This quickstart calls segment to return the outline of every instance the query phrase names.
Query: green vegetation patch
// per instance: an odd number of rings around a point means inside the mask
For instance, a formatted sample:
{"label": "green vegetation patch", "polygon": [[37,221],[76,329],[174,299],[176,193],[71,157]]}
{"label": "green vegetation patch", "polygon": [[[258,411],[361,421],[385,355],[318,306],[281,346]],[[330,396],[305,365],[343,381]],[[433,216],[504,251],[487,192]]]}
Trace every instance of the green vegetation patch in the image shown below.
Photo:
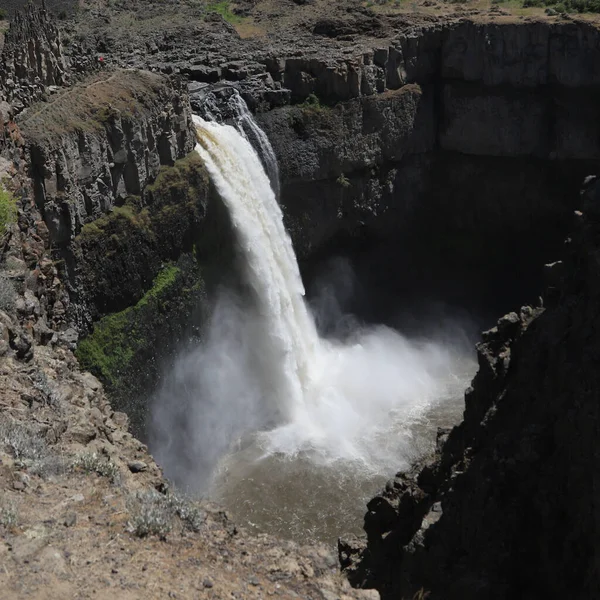
{"label": "green vegetation patch", "polygon": [[0,238],[5,233],[8,226],[16,221],[17,217],[17,206],[16,199],[11,192],[7,191],[0,184]]}
{"label": "green vegetation patch", "polygon": [[109,213],[83,226],[80,232],[81,241],[89,241],[94,238],[106,235],[117,225],[116,229],[123,230],[130,226],[136,229],[144,231],[150,237],[153,235],[149,211],[147,208],[139,210],[136,205],[140,199],[132,196],[127,199],[124,205],[116,207]]}
{"label": "green vegetation patch", "polygon": [[234,13],[231,8],[231,3],[227,0],[222,0],[220,1],[216,1],[210,2],[207,6],[207,10],[211,12],[215,12],[221,15],[225,21],[233,25],[241,23],[243,21],[243,17]]}
{"label": "green vegetation patch", "polygon": [[184,158],[177,160],[173,166],[162,166],[154,183],[146,186],[145,193],[152,198],[153,203],[164,205],[180,204],[182,197],[195,204],[199,191],[208,189],[209,181],[205,167],[199,155],[194,150]]}
{"label": "green vegetation patch", "polygon": [[135,306],[129,307],[120,312],[109,315],[103,318],[95,325],[93,333],[81,341],[76,351],[76,355],[82,366],[103,379],[110,386],[117,386],[121,377],[127,370],[136,353],[146,345],[147,341],[142,331],[143,312],[160,308],[162,297],[177,283],[180,270],[176,265],[168,265],[159,272],[151,287]]}
{"label": "green vegetation patch", "polygon": [[299,104],[299,107],[305,110],[315,112],[319,112],[325,110],[330,107],[323,105],[318,97],[315,93],[310,93],[303,103]]}
{"label": "green vegetation patch", "polygon": [[179,268],[173,265],[170,265],[161,270],[155,279],[152,287],[140,300],[136,306],[137,310],[147,305],[153,300],[158,301],[163,293],[176,283],[178,276],[181,272]]}
{"label": "green vegetation patch", "polygon": [[344,173],[342,173],[336,180],[338,184],[339,185],[343,188],[347,188],[351,187],[351,183],[350,181]]}
{"label": "green vegetation patch", "polygon": [[[207,198],[209,181],[205,167],[197,153],[193,152],[176,162],[173,166],[162,166],[154,183],[147,186],[144,192],[148,205],[144,207],[140,198],[136,196],[129,196],[123,205],[114,207],[112,211],[83,226],[78,236],[80,243],[88,248],[90,244],[103,241],[114,251],[127,245],[132,233],[140,234],[150,243],[159,242],[159,238],[168,238],[167,231],[180,237],[199,220],[199,198]],[[174,247],[182,244],[180,240],[173,240]]]}
{"label": "green vegetation patch", "polygon": [[[96,238],[110,235],[117,238],[119,237],[119,232],[126,234],[128,229],[132,229],[139,230],[146,234],[148,238],[152,238],[154,234],[152,229],[152,225],[149,208],[139,209],[139,198],[132,196],[127,198],[124,205],[116,207],[109,213],[83,226],[79,234],[81,242],[88,242]],[[116,239],[113,241],[120,241]]]}

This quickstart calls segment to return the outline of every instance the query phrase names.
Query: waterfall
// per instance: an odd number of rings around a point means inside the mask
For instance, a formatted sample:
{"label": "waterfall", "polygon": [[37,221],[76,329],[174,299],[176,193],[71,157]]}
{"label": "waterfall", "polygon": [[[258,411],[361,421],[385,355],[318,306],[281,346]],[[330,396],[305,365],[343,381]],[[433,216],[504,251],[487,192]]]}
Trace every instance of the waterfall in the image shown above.
{"label": "waterfall", "polygon": [[[245,276],[255,295],[260,313],[260,324],[254,350],[261,355],[273,402],[278,404],[278,411],[291,419],[293,410],[302,404],[310,379],[309,366],[318,344],[316,328],[304,302],[304,288],[290,238],[284,228],[282,213],[267,176],[256,153],[247,138],[230,126],[205,121],[199,117],[194,117],[199,142],[195,148],[203,160],[213,182],[229,211],[240,251],[245,261]],[[247,107],[242,118],[253,123],[253,129],[260,131],[266,158],[274,160],[274,154],[266,136],[248,116]]]}
{"label": "waterfall", "polygon": [[261,128],[257,124],[246,104],[239,94],[236,93],[229,99],[228,103],[236,115],[235,119],[237,128],[251,144],[253,142],[259,146],[260,155],[269,176],[270,182],[277,199],[280,193],[280,179],[278,162],[271,144],[267,136]]}
{"label": "waterfall", "polygon": [[[231,100],[237,109],[237,128],[194,117],[198,141],[196,148],[230,216],[245,286],[252,293],[241,296],[230,290],[221,290],[201,345],[182,353],[153,402],[151,447],[170,478],[190,488],[205,489],[219,464],[250,446],[262,458],[279,456],[307,458],[311,464],[356,464],[372,473],[398,467],[399,455],[411,438],[409,427],[420,419],[434,400],[443,396],[452,350],[438,343],[422,340],[410,340],[388,327],[359,328],[343,342],[320,338],[312,315],[304,300],[305,291],[291,240],[285,229],[283,217],[271,182],[278,177],[276,157],[264,132],[258,126],[240,97]],[[249,138],[255,142],[272,177],[271,181]]]}

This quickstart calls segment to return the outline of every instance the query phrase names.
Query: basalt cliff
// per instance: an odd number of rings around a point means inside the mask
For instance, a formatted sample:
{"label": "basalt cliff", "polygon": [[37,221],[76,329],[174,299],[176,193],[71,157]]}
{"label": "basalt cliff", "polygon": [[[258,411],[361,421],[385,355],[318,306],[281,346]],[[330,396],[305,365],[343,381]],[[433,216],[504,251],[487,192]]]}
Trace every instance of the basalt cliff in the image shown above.
{"label": "basalt cliff", "polygon": [[[592,598],[599,594],[594,499],[598,425],[596,360],[598,183],[584,178],[599,171],[600,29],[592,18],[549,17],[538,11],[521,17],[499,8],[457,8],[434,2],[410,10],[375,10],[358,2],[239,2],[234,13],[214,9],[214,3],[54,3],[20,12],[21,3],[12,1],[0,58],[0,380],[0,525],[6,597],[41,598],[48,588],[57,596],[187,597],[384,598]],[[439,431],[435,456],[396,476],[368,505],[364,540],[340,540],[341,577],[331,550],[245,534],[216,507],[195,504],[170,489],[144,443],[148,397],[180,346],[200,336],[208,299],[223,272],[235,277],[228,218],[194,147],[193,111],[227,120],[230,95],[243,97],[272,142],[281,169],[280,203],[306,278],[332,255],[346,254],[366,285],[381,290],[381,303],[364,311],[362,318],[386,320],[390,297],[412,304],[437,300],[483,314],[483,323],[494,324],[478,346],[479,371],[465,396],[464,421],[451,431]]]}
{"label": "basalt cliff", "polygon": [[594,598],[598,593],[598,575],[594,541],[598,516],[593,500],[596,475],[595,441],[598,424],[595,396],[596,370],[592,367],[596,354],[595,328],[597,283],[598,181],[592,177],[586,182],[561,261],[546,265],[547,285],[542,306],[526,306],[501,318],[495,327],[485,332],[478,348],[479,370],[465,396],[464,422],[450,431],[439,430],[436,458],[410,473],[399,473],[369,505],[365,519],[366,545],[342,541],[339,546],[342,563],[356,584],[378,587],[384,599],[428,591],[431,598],[526,598],[553,597]]}

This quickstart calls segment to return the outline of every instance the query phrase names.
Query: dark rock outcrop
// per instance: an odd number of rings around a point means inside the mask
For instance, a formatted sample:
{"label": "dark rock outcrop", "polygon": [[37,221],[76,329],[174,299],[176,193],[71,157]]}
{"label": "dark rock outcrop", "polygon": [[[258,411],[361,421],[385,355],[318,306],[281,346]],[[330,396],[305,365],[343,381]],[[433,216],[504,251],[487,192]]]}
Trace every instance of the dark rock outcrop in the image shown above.
{"label": "dark rock outcrop", "polygon": [[[161,166],[172,166],[192,150],[196,139],[186,96],[163,76],[137,71],[114,71],[97,75],[60,93],[50,102],[32,106],[18,123],[27,146],[29,169],[33,182],[35,202],[47,226],[54,248],[64,261],[72,298],[65,308],[74,324],[87,328],[94,316],[123,308],[141,297],[161,268],[161,261],[178,259],[179,253],[165,247],[165,238],[186,240],[190,251],[192,243],[184,230],[198,226],[198,218],[193,218],[175,234],[167,225],[163,230],[143,212],[151,210],[152,197],[143,191],[157,178]],[[98,219],[107,218],[108,238],[100,240],[89,232],[98,230]],[[137,272],[134,277],[123,272],[123,263],[134,258],[126,248],[134,249],[138,258],[127,266]],[[102,279],[105,268],[114,272],[112,280]],[[76,242],[76,237],[87,224],[88,234]],[[197,202],[202,203],[206,196],[206,182]],[[156,207],[157,213],[166,210],[160,201]],[[94,247],[93,241],[103,246]]]}
{"label": "dark rock outcrop", "polygon": [[594,497],[599,469],[596,441],[599,433],[597,356],[598,298],[600,271],[597,260],[600,225],[600,184],[597,179],[588,182],[582,198],[582,212],[575,212],[574,232],[567,242],[564,261],[546,266],[547,286],[544,308],[525,307],[500,319],[478,346],[479,370],[466,396],[464,422],[443,437],[435,459],[418,472],[396,478],[370,505],[364,522],[368,537],[366,548],[358,549],[359,561],[350,547],[341,546],[342,556],[355,584],[379,588],[383,598],[410,597],[423,588],[431,598],[452,599],[538,598],[543,597],[594,598],[600,593],[596,538],[599,516]]}
{"label": "dark rock outcrop", "polygon": [[0,100],[7,102],[15,113],[19,112],[46,93],[66,84],[69,77],[69,69],[63,53],[59,30],[56,24],[48,15],[44,7],[29,3],[24,13],[16,13],[5,36],[0,59]]}
{"label": "dark rock outcrop", "polygon": [[[260,122],[272,142],[279,161],[282,184],[282,201],[286,214],[286,224],[294,240],[296,251],[303,258],[321,247],[341,230],[353,231],[360,224],[371,227],[383,236],[396,228],[404,207],[411,204],[412,198],[397,199],[399,187],[409,179],[408,168],[400,175],[397,167],[413,155],[420,155],[432,150],[435,143],[435,130],[432,115],[433,96],[430,90],[422,90],[419,86],[412,85],[376,96],[354,100],[331,107],[311,104],[272,111],[260,116]],[[416,192],[407,187],[407,195],[414,197]]]}
{"label": "dark rock outcrop", "polygon": [[[187,78],[193,110],[200,111],[212,95],[226,97],[236,88],[259,118],[276,147],[282,173],[282,202],[298,254],[304,259],[368,243],[382,257],[393,256],[397,274],[409,269],[413,278],[432,273],[425,285],[432,288],[450,272],[440,261],[462,270],[468,282],[484,281],[474,306],[504,296],[503,287],[524,287],[522,296],[531,301],[539,290],[539,263],[556,257],[566,230],[566,219],[575,206],[580,179],[597,168],[600,156],[597,131],[597,72],[594,58],[600,35],[593,23],[534,20],[520,22],[474,18],[375,15],[354,3],[333,16],[317,15],[289,34],[281,30],[266,43],[259,38],[243,39],[215,13],[203,15],[204,25],[175,25],[158,32],[149,22],[147,39],[108,30],[102,19],[112,19],[117,26],[120,12],[100,11],[90,15],[91,22],[73,26],[71,38],[93,29],[97,47],[111,63],[146,67]],[[498,283],[506,276],[517,269],[509,286]],[[398,280],[396,275],[383,274],[379,279]],[[500,311],[511,305],[503,300],[497,303]],[[247,5],[242,14],[255,9]]]}
{"label": "dark rock outcrop", "polygon": [[52,101],[33,106],[18,123],[29,148],[32,175],[36,192],[36,201],[51,231],[54,243],[62,247],[69,244],[84,224],[102,216],[130,195],[140,195],[146,184],[155,180],[161,165],[171,165],[192,150],[195,142],[189,106],[185,95],[161,76],[139,71],[115,71],[99,75],[57,95]]}
{"label": "dark rock outcrop", "polygon": [[135,401],[154,387],[162,362],[179,344],[198,332],[185,330],[192,316],[203,309],[204,281],[200,265],[205,259],[205,244],[210,235],[202,235],[209,197],[208,177],[197,156],[190,154],[195,142],[189,103],[180,86],[161,75],[137,71],[108,70],[55,93],[51,99],[31,105],[18,118],[18,124],[6,118],[2,148],[12,162],[0,165],[24,181],[20,234],[8,237],[8,256],[20,262],[25,247],[26,265],[38,273],[37,279],[28,276],[21,284],[18,274],[7,273],[17,290],[27,287],[20,311],[30,324],[22,331],[3,329],[18,356],[26,358],[33,351],[34,343],[62,344],[72,351],[92,328],[92,322],[102,317],[92,335],[82,342],[82,363],[101,377],[111,395],[114,405],[127,410],[132,418],[132,427],[141,435],[145,408]]}
{"label": "dark rock outcrop", "polygon": [[[280,163],[286,221],[301,259],[323,252],[351,252],[355,246],[375,248],[371,264],[387,263],[379,282],[397,281],[396,295],[410,294],[418,284],[427,295],[449,294],[451,301],[506,310],[517,296],[533,301],[541,286],[539,264],[558,256],[569,216],[576,205],[579,184],[585,174],[597,170],[600,158],[593,49],[600,41],[598,28],[584,24],[533,22],[519,24],[464,21],[404,27],[386,44],[348,56],[312,54],[265,61],[272,78],[286,88],[297,105],[280,107],[257,115],[272,141]],[[447,280],[449,271],[462,285]],[[572,73],[565,67],[572,56]],[[516,291],[511,300],[508,287]]]}

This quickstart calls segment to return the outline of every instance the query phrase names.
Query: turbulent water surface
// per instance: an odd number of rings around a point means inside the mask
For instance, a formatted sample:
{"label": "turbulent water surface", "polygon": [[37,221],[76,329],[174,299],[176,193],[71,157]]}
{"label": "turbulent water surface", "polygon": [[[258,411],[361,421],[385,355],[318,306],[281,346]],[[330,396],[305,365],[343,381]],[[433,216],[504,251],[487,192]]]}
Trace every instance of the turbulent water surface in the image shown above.
{"label": "turbulent water surface", "polygon": [[[355,327],[340,340],[321,338],[304,298],[304,288],[290,239],[284,228],[282,214],[271,182],[277,179],[277,164],[268,140],[237,97],[240,129],[195,118],[199,142],[196,148],[230,214],[248,294],[241,295],[225,288],[220,294],[202,345],[183,354],[154,401],[152,448],[168,475],[185,488],[211,495],[225,504],[241,524],[303,540],[312,539],[332,540],[341,533],[359,529],[365,501],[382,482],[432,443],[436,426],[455,423],[462,408],[462,392],[473,371],[473,361],[460,335],[450,334],[441,323],[435,337],[409,339],[389,327]],[[269,176],[248,138],[259,146]]]}

